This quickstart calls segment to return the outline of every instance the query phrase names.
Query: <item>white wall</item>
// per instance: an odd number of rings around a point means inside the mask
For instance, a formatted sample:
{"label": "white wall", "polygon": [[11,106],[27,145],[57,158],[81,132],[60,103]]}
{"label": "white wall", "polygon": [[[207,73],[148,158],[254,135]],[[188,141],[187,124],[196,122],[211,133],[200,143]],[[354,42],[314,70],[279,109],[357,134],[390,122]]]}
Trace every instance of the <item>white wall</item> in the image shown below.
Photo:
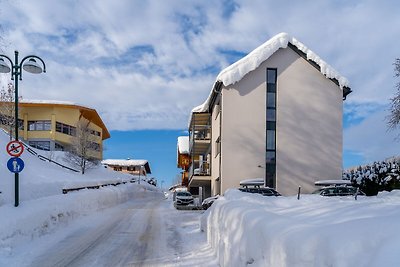
{"label": "white wall", "polygon": [[211,117],[212,134],[211,141],[211,194],[214,195],[221,194],[220,189],[220,154],[217,155],[216,150],[216,141],[220,135],[220,130],[221,112],[218,112],[219,108],[220,107],[214,106]]}

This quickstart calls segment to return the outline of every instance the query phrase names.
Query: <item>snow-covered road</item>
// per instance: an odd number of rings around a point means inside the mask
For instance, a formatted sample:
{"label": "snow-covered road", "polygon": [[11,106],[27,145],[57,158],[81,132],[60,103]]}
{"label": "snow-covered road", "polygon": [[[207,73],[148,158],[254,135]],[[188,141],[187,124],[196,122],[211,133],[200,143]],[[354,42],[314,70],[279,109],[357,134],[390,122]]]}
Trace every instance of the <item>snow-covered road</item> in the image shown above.
{"label": "snow-covered road", "polygon": [[30,254],[25,256],[23,262],[18,262],[19,266],[150,266],[191,266],[199,264],[203,266],[216,266],[214,257],[207,243],[205,234],[199,231],[199,217],[202,211],[178,211],[174,209],[170,199],[165,199],[161,193],[159,197],[150,197],[125,203],[120,205],[77,220],[63,229],[61,232],[42,238],[38,250],[30,243]]}

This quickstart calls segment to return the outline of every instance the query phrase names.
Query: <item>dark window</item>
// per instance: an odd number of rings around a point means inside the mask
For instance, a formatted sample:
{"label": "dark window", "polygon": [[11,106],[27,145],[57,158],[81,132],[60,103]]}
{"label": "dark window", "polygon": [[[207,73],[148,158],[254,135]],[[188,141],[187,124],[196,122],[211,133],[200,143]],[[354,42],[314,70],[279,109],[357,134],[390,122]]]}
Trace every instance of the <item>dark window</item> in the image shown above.
{"label": "dark window", "polygon": [[50,141],[29,141],[29,145],[35,148],[43,150],[50,151]]}
{"label": "dark window", "polygon": [[61,133],[73,136],[76,136],[76,127],[69,125],[58,122],[56,122],[56,131]]}
{"label": "dark window", "polygon": [[277,91],[277,69],[272,69],[268,68],[266,75],[266,120],[266,155],[265,184],[269,187],[275,188],[276,166],[276,125]]}
{"label": "dark window", "polygon": [[88,144],[88,148],[95,151],[100,151],[100,144],[97,144],[99,143],[89,141]]}
{"label": "dark window", "polygon": [[18,119],[18,127],[20,130],[24,130],[24,120]]}
{"label": "dark window", "polygon": [[219,136],[215,142],[215,149],[216,153],[215,156],[218,156],[220,154],[221,150],[221,145],[220,138]]}
{"label": "dark window", "polygon": [[100,136],[102,134],[98,131],[94,130],[90,130],[90,134],[97,136]]}
{"label": "dark window", "polygon": [[55,143],[55,150],[60,151],[64,151],[65,150],[64,146],[57,143]]}
{"label": "dark window", "polygon": [[51,121],[49,120],[39,120],[37,121],[28,121],[28,131],[50,131],[51,129]]}

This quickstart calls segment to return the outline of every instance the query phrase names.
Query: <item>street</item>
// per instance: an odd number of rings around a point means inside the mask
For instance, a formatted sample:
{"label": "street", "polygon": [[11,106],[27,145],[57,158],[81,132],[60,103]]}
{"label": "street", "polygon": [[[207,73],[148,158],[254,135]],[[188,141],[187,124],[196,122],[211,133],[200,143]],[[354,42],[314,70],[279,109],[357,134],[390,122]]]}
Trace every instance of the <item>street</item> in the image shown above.
{"label": "street", "polygon": [[28,266],[159,266],[216,266],[212,252],[206,241],[206,234],[199,231],[199,217],[203,211],[178,211],[173,208],[172,201],[159,194],[126,203],[82,218],[78,218],[76,222],[69,224],[58,233],[45,238],[46,247],[42,245],[38,251],[32,246],[31,251],[22,264]]}

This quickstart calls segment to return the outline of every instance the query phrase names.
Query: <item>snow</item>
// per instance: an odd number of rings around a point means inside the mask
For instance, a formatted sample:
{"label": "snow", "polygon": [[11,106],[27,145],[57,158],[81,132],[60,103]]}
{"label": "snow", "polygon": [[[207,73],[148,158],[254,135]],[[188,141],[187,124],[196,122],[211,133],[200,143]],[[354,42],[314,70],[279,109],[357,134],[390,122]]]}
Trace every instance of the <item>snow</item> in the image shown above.
{"label": "snow", "polygon": [[189,137],[187,136],[179,136],[178,138],[178,142],[177,144],[179,153],[182,154],[189,154]]}
{"label": "snow", "polygon": [[[340,88],[349,87],[349,83],[348,79],[341,75],[331,66],[323,60],[315,53],[302,43],[287,33],[279,33],[241,59],[221,71],[217,77],[215,83],[219,81],[223,83],[224,86],[228,86],[234,84],[242,79],[245,75],[254,70],[281,48],[286,48],[290,42],[306,55],[308,60],[314,61],[320,68],[321,73],[328,78],[335,79],[338,81]],[[204,112],[208,109],[208,104],[211,98],[212,90],[211,91],[208,98],[204,103],[192,109],[192,112]]]}
{"label": "snow", "polygon": [[250,179],[247,179],[240,181],[240,185],[242,186],[247,185],[245,186],[254,185],[263,185],[264,183],[264,179],[262,178],[254,178]]}
{"label": "snow", "polygon": [[23,99],[19,101],[20,103],[35,104],[47,104],[64,105],[77,105],[82,106],[78,104],[77,103],[68,101],[50,100],[41,100],[27,99]]}
{"label": "snow", "polygon": [[[324,197],[317,195],[302,195],[298,201],[297,196],[281,197],[265,197],[261,195],[241,192],[235,189],[231,189],[217,199],[207,211],[178,211],[173,208],[172,201],[162,204],[166,209],[153,212],[161,212],[169,230],[183,237],[182,240],[169,240],[166,234],[159,234],[160,243],[177,247],[183,254],[171,255],[175,262],[170,265],[166,252],[172,250],[162,246],[154,248],[162,251],[162,266],[350,266],[400,266],[400,259],[397,254],[400,243],[400,233],[397,228],[400,217],[400,191],[383,192],[374,197],[360,197],[356,200],[352,197]],[[0,167],[2,178],[0,182],[0,256],[0,266],[22,266],[38,253],[50,247],[49,239],[68,236],[71,227],[75,225],[77,229],[94,228],[103,220],[111,220],[114,214],[124,214],[124,203],[146,203],[150,205],[149,199],[159,199],[161,192],[153,186],[144,183],[140,185],[131,183],[84,190],[62,194],[62,187],[117,181],[130,181],[132,176],[102,168],[89,170],[84,176],[41,160],[25,151],[22,157],[25,162],[25,168],[20,175],[20,207],[13,207],[14,177],[6,168],[4,163]],[[144,227],[146,221],[137,214],[131,227]],[[8,137],[0,132],[0,147],[8,143]],[[151,214],[150,207],[139,209],[138,214]],[[4,148],[0,158],[5,163],[9,157]],[[54,160],[60,159],[62,152],[52,155]],[[106,245],[115,250],[112,243]]]}
{"label": "snow", "polygon": [[321,186],[338,185],[351,185],[351,181],[347,180],[322,180],[318,181],[315,181],[314,185],[315,184],[317,186]]}
{"label": "snow", "polygon": [[296,196],[288,197],[265,197],[255,194],[249,194],[233,189],[226,192],[225,196],[218,198],[207,212],[202,217],[202,228],[207,234],[209,243],[216,252],[220,266],[298,266],[400,266],[400,259],[396,253],[400,244],[400,233],[397,229],[400,218],[400,191],[384,192],[375,197],[359,197],[357,201],[350,197],[324,197],[317,195],[304,195],[298,200]]}
{"label": "snow", "polygon": [[321,73],[328,78],[337,79],[341,88],[349,86],[348,80],[342,76],[328,64],[312,51],[303,44],[293,37],[286,33],[281,33],[276,35],[244,57],[238,61],[221,71],[217,77],[217,81],[222,81],[225,86],[233,84],[239,81],[248,73],[256,69],[260,64],[266,60],[280,48],[286,48],[290,42],[301,51],[307,55],[307,59],[313,61],[319,65],[321,69]]}
{"label": "snow", "polygon": [[149,162],[147,160],[139,159],[136,160],[132,159],[106,159],[102,161],[102,164],[108,165],[125,166],[143,166]]}

